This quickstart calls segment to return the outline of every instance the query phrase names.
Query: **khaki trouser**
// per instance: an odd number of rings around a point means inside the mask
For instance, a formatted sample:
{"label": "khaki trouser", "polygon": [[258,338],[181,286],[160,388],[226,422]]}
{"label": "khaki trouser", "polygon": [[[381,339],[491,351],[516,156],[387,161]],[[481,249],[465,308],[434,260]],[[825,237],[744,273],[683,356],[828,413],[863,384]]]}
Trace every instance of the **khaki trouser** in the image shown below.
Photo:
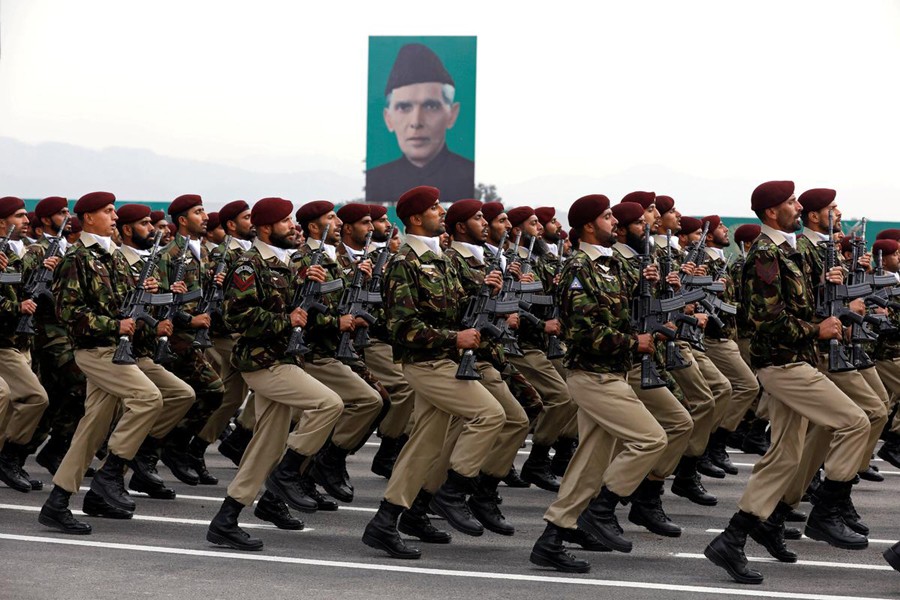
{"label": "khaki trouser", "polygon": [[87,393],[85,403],[85,414],[79,422],[71,444],[53,479],[54,484],[71,493],[77,492],[85,472],[95,453],[106,439],[111,423],[118,412],[120,401],[123,406],[123,413],[109,438],[108,446],[111,453],[125,460],[131,460],[157,420],[163,407],[162,395],[149,378],[135,365],[116,365],[111,362],[115,351],[114,346],[92,349],[76,349],[74,353],[77,366],[81,369],[87,379]]}
{"label": "khaki trouser", "polygon": [[574,419],[577,412],[577,407],[572,400],[564,379],[543,351],[538,349],[524,349],[522,357],[509,357],[509,362],[519,370],[540,395],[543,405],[543,410],[538,416],[535,423],[532,438],[534,445],[550,446],[556,441]]}
{"label": "khaki trouser", "polygon": [[756,372],[760,382],[768,393],[767,409],[771,427],[772,442],[769,451],[756,463],[738,507],[763,519],[767,519],[797,476],[797,466],[800,460],[808,423],[818,425],[833,431],[824,461],[826,477],[836,481],[849,481],[857,474],[870,428],[868,419],[861,409],[822,373],[807,363],[792,363],[787,365],[767,367]]}
{"label": "khaki trouser", "polygon": [[5,423],[5,428],[0,431],[0,446],[5,441],[22,445],[30,442],[44,412],[49,404],[48,397],[31,367],[31,352],[25,352],[12,348],[2,348],[0,352],[0,378],[6,382],[8,400],[4,419],[0,419],[0,424]]}
{"label": "khaki trouser", "polygon": [[163,367],[153,362],[152,358],[144,357],[137,359],[137,366],[157,388],[161,394],[163,406],[148,435],[158,440],[164,438],[182,419],[195,401],[195,393],[191,386]]}
{"label": "khaki trouser", "polygon": [[[10,400],[10,388],[4,379],[0,378],[0,427],[5,428],[7,421],[6,421]],[[2,443],[2,438],[0,438],[0,443]]]}
{"label": "khaki trouser", "polygon": [[449,462],[449,467],[464,477],[476,477],[506,423],[506,416],[502,406],[480,382],[456,379],[457,363],[449,359],[440,360],[403,364],[403,373],[415,392],[415,422],[410,438],[401,451],[388,484],[384,497],[389,502],[409,508],[440,457],[451,416],[459,416],[463,421],[462,430],[452,451]]}
{"label": "khaki trouser", "polygon": [[[735,431],[746,413],[751,407],[756,399],[759,392],[759,387],[756,377],[747,363],[743,360],[737,343],[732,340],[722,340],[706,339],[705,343],[707,350],[706,354],[724,378],[731,384],[731,402],[726,406],[719,422],[719,426],[730,432]],[[718,402],[716,408],[718,413]]]}
{"label": "khaki trouser", "polygon": [[[245,506],[252,504],[263,483],[282,456],[286,443],[293,450],[306,457],[314,455],[324,444],[343,410],[343,403],[338,395],[296,365],[279,364],[268,368],[240,373],[248,386],[255,390],[256,422],[252,438],[243,456],[236,475],[227,489],[227,494]],[[293,408],[303,412],[294,430],[290,432],[291,414]]]}
{"label": "khaki trouser", "polygon": [[[892,409],[893,404],[900,398],[900,358],[897,359],[877,361],[876,366],[877,372],[890,396],[890,404],[889,409]],[[900,417],[895,416],[890,431],[900,436]]]}
{"label": "khaki trouser", "polygon": [[[694,421],[694,427],[685,454],[690,457],[696,457],[702,455],[706,448],[710,434],[715,426],[715,420],[716,398],[701,370],[698,359],[694,354],[690,345],[682,341],[675,342],[685,360],[691,363],[689,367],[681,369],[669,371],[683,393],[688,404],[688,409]],[[700,351],[697,355],[704,355]]]}
{"label": "khaki trouser", "polygon": [[387,414],[379,425],[378,430],[381,435],[388,438],[397,438],[411,430],[409,426],[414,404],[414,391],[405,378],[400,364],[393,362],[392,347],[388,344],[378,341],[372,340],[372,345],[364,349],[364,361],[367,367],[378,379],[387,390],[390,395],[391,405]]}
{"label": "khaki trouser", "polygon": [[[489,362],[478,362],[475,367],[482,376],[480,382],[500,404],[505,414],[505,422],[494,444],[481,466],[481,472],[492,477],[502,478],[509,472],[517,453],[528,434],[530,423],[524,410],[512,394],[500,374]],[[453,416],[450,421],[439,460],[435,464],[422,487],[430,493],[436,492],[446,479],[451,457],[459,437],[463,429],[464,422],[459,416]]]}
{"label": "khaki trouser", "polygon": [[335,426],[332,441],[337,447],[348,451],[356,448],[371,431],[371,426],[381,411],[383,404],[382,397],[348,366],[334,358],[320,358],[306,363],[304,370],[335,393],[343,400],[344,410]]}
{"label": "khaki trouser", "polygon": [[231,419],[244,401],[247,393],[247,387],[238,370],[231,365],[231,355],[236,341],[230,336],[216,336],[212,338],[212,348],[207,349],[207,354],[217,369],[224,386],[224,396],[221,404],[209,418],[198,436],[202,440],[208,443],[213,443],[225,429]]}
{"label": "khaki trouser", "polygon": [[252,431],[255,427],[256,421],[255,398],[255,394],[251,389],[246,397],[245,403],[237,422],[244,428]]}
{"label": "khaki trouser", "polygon": [[[577,518],[604,485],[621,497],[630,496],[660,459],[666,449],[666,433],[636,395],[622,374],[602,374],[570,369],[567,382],[572,397],[578,408],[579,444],[561,483],[557,498],[546,511],[544,518],[560,527],[575,528]],[[622,451],[611,457],[617,443],[622,445]]]}
{"label": "khaki trouser", "polygon": [[694,424],[689,412],[678,400],[667,387],[652,389],[642,389],[640,385],[641,368],[639,364],[628,373],[627,381],[636,395],[656,420],[666,433],[667,441],[666,448],[659,460],[654,466],[650,473],[652,477],[658,480],[664,479],[673,473],[686,449],[690,439]]}

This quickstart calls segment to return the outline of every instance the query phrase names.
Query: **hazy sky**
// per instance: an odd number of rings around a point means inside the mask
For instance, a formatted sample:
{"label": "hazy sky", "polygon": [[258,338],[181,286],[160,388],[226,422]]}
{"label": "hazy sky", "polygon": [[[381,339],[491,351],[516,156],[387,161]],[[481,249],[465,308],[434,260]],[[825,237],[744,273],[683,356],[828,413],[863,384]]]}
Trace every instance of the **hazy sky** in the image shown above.
{"label": "hazy sky", "polygon": [[[217,1],[0,0],[0,134],[28,142],[58,141],[94,148],[117,146],[147,148],[164,155],[284,170],[329,169],[360,178],[365,154],[367,45],[368,35],[478,35],[477,179],[502,185],[520,183],[540,175],[603,176],[637,165],[657,165],[701,177],[749,179],[792,178],[805,187],[900,189],[900,1],[612,2],[515,3],[455,1],[442,3]],[[895,198],[861,199],[882,215],[897,204]]]}

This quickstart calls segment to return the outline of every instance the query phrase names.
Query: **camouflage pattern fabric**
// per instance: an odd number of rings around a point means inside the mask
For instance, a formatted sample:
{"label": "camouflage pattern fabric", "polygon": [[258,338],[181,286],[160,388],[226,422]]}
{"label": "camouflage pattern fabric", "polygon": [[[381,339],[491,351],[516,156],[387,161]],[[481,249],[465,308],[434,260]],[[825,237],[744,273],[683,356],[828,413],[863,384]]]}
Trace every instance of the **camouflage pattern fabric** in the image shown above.
{"label": "camouflage pattern fabric", "polygon": [[[312,360],[319,358],[333,358],[337,351],[340,335],[338,320],[337,307],[341,297],[342,289],[322,296],[321,301],[328,309],[323,312],[317,311],[310,315],[310,321],[307,327],[307,334],[305,338],[310,351],[306,358]],[[313,250],[319,247],[319,240],[308,240],[293,256],[291,261],[292,267],[301,278],[305,277],[306,271],[311,263]],[[344,278],[342,270],[336,261],[332,260],[326,252],[319,263],[326,270],[326,282]]]}
{"label": "camouflage pattern fabric", "polygon": [[[208,251],[201,242],[200,247],[200,261],[195,257],[192,250],[187,251],[183,280],[189,293],[211,284],[211,268]],[[177,268],[177,260],[189,240],[178,232],[174,239],[160,251],[159,270],[161,275],[160,286],[168,291],[175,282],[174,278]],[[181,309],[173,320],[176,331],[170,341],[173,351],[177,352],[175,338],[180,339],[189,345],[194,340],[195,330],[189,327],[190,320],[196,313],[198,300],[182,305]]]}
{"label": "camouflage pattern fabric", "polygon": [[[736,302],[735,293],[735,283],[730,274],[725,268],[727,262],[718,256],[713,257],[709,252],[711,258],[706,262],[710,275],[714,275],[721,270],[725,269],[723,273],[722,278],[725,284],[725,291],[719,296],[723,302],[733,304]],[[725,327],[721,329],[711,322],[709,322],[705,331],[705,335],[715,339],[727,339],[736,340],[737,329],[736,316],[722,313],[718,315]]]}

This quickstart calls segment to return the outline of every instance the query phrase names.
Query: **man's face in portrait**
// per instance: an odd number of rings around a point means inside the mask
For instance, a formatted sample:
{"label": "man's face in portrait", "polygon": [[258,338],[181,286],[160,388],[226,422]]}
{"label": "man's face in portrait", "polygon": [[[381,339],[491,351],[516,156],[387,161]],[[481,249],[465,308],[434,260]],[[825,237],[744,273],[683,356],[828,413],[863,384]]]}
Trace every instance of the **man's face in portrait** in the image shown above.
{"label": "man's face in portrait", "polygon": [[454,103],[452,97],[447,97],[447,92],[454,88],[440,83],[418,83],[393,89],[388,98],[388,104],[384,111],[384,117],[387,128],[397,136],[398,144],[402,152],[411,163],[420,168],[426,165],[435,158],[445,145],[446,131],[454,126],[459,113],[459,103]]}

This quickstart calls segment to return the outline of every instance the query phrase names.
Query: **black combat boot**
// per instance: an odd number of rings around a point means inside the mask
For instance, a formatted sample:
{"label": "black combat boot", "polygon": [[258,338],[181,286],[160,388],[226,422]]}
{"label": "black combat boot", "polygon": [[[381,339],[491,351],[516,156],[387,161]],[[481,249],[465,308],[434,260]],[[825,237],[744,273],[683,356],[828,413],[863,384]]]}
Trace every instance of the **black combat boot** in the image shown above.
{"label": "black combat boot", "polygon": [[578,528],[588,532],[599,539],[601,543],[616,551],[628,553],[632,551],[632,542],[622,536],[623,531],[615,515],[615,509],[621,498],[603,485],[600,493],[577,519]]}
{"label": "black combat boot", "polygon": [[128,511],[117,508],[105,501],[102,497],[90,490],[84,496],[82,511],[87,515],[94,517],[121,520],[127,520],[133,518],[133,513]]}
{"label": "black combat boot", "polygon": [[768,420],[757,418],[751,425],[749,430],[743,441],[741,448],[743,452],[751,454],[764,455],[768,450],[770,443],[766,432],[768,425]]}
{"label": "black combat boot", "polygon": [[522,479],[517,469],[513,466],[512,466],[506,476],[502,480],[507,487],[514,488],[529,488],[530,484]]}
{"label": "black combat boot", "polygon": [[884,477],[875,466],[870,464],[867,469],[858,473],[858,477],[864,480],[874,482],[884,482]]}
{"label": "black combat boot", "polygon": [[590,571],[590,564],[586,561],[577,558],[566,550],[563,544],[563,530],[552,523],[548,522],[546,528],[533,547],[530,557],[530,562],[536,565],[553,568],[561,572],[578,573],[585,573]]}
{"label": "black combat boot", "polygon": [[485,530],[480,522],[474,518],[466,501],[467,494],[476,492],[476,478],[463,476],[451,469],[448,473],[447,481],[438,489],[429,506],[433,512],[445,518],[452,527],[465,534],[473,536],[481,536]]}
{"label": "black combat boot", "polygon": [[888,462],[896,468],[900,468],[900,435],[892,432],[887,432],[885,435],[885,440],[881,447],[877,452],[877,456]]}
{"label": "black combat boot", "polygon": [[644,527],[655,534],[670,537],[679,537],[682,532],[681,528],[672,522],[663,509],[661,498],[663,491],[663,480],[655,481],[644,478],[632,498],[631,507],[628,518],[631,522]]}
{"label": "black combat boot", "polygon": [[558,492],[560,483],[556,476],[550,471],[551,464],[551,460],[549,456],[550,447],[538,444],[533,444],[530,454],[528,458],[523,465],[521,476],[523,480],[542,489],[553,492]]}
{"label": "black combat boot", "polygon": [[578,440],[574,438],[560,437],[553,445],[555,453],[551,461],[550,471],[558,478],[562,478],[573,456],[578,444]]}
{"label": "black combat boot", "polygon": [[751,514],[740,511],[733,516],[724,531],[715,538],[705,549],[704,555],[714,564],[726,570],[737,583],[748,584],[761,584],[764,577],[757,571],[750,569],[744,551],[748,533],[758,525],[759,519]]}
{"label": "black combat boot", "polygon": [[883,553],[885,559],[895,570],[900,571],[900,542],[898,542],[890,547],[886,549]]}
{"label": "black combat boot", "polygon": [[91,533],[92,529],[89,524],[76,520],[68,507],[71,494],[58,486],[54,486],[48,498],[43,505],[39,514],[39,524],[58,530],[64,533],[76,535],[86,535]]}
{"label": "black combat boot", "polygon": [[25,448],[20,445],[7,441],[0,452],[0,480],[14,490],[25,493],[32,491],[32,485],[27,475],[19,466],[19,452]]}
{"label": "black combat boot", "polygon": [[429,543],[446,544],[451,542],[452,538],[451,533],[439,530],[433,526],[427,514],[428,507],[432,499],[432,495],[423,489],[418,494],[411,507],[403,512],[399,518],[398,527],[399,531],[407,535],[419,538],[422,542]]}
{"label": "black combat boot", "polygon": [[785,520],[787,522],[805,522],[809,516],[805,513],[797,509],[791,508],[790,512],[787,513]]}
{"label": "black combat boot", "polygon": [[115,508],[133,513],[136,507],[134,501],[129,497],[124,484],[124,472],[126,461],[110,451],[103,466],[97,471],[92,479],[90,489],[97,494],[105,501]]}
{"label": "black combat boot", "polygon": [[43,489],[43,481],[37,479],[29,475],[24,466],[27,458],[30,453],[29,447],[26,445],[17,445],[17,457],[19,474],[24,479],[28,481],[32,491],[38,491]]}
{"label": "black combat boot", "polygon": [[583,549],[587,551],[598,552],[612,552],[612,549],[605,545],[598,539],[586,531],[577,528],[571,529],[565,528],[561,528],[563,542],[579,545]]}
{"label": "black combat boot", "polygon": [[726,442],[729,432],[720,427],[710,437],[707,449],[707,454],[711,462],[727,474],[732,475],[738,474],[739,470],[732,462],[726,450]]}
{"label": "black combat boot", "polygon": [[730,432],[726,438],[726,443],[727,447],[740,451],[743,451],[742,447],[743,441],[750,428],[750,424],[755,418],[752,412],[748,411],[734,432]]}
{"label": "black combat boot", "polygon": [[35,457],[37,464],[45,468],[51,475],[55,475],[72,440],[63,438],[57,435],[52,435]]}
{"label": "black combat boot", "polygon": [[849,495],[851,486],[849,482],[838,482],[826,478],[816,493],[817,499],[813,509],[810,513],[804,533],[812,539],[825,542],[836,547],[849,550],[857,550],[864,549],[869,545],[866,537],[850,528],[842,516],[842,503],[849,500]]}
{"label": "black combat boot", "polygon": [[713,495],[707,492],[700,480],[700,476],[697,470],[698,457],[693,457],[683,456],[675,472],[675,478],[671,489],[674,494],[681,496],[697,504],[705,506],[715,506],[717,503],[717,498]]}
{"label": "black combat boot", "polygon": [[257,502],[253,515],[260,519],[274,524],[277,528],[285,530],[301,530],[305,527],[303,521],[294,517],[290,512],[288,506],[276,496],[270,492],[266,490]]}
{"label": "black combat boot", "polygon": [[786,526],[783,529],[783,535],[785,540],[798,540],[802,539],[803,534],[799,528]]}
{"label": "black combat boot", "polygon": [[168,500],[175,499],[177,494],[174,489],[170,488],[165,485],[156,486],[144,480],[135,471],[130,479],[128,485],[128,489],[133,491],[145,493],[151,498],[155,499]]}
{"label": "black combat boot", "polygon": [[338,503],[319,492],[315,482],[308,472],[301,475],[299,481],[300,489],[316,503],[317,511],[323,511],[330,512],[337,511],[339,507]]}
{"label": "black combat boot", "polygon": [[[865,536],[869,534],[869,527],[863,522],[852,501],[850,493],[849,492],[842,498],[838,504],[838,510],[842,519],[847,526],[855,532]],[[818,502],[818,496],[812,499],[814,504]]]}
{"label": "black combat boot", "polygon": [[202,485],[214,485],[218,484],[218,478],[212,475],[209,471],[205,462],[205,452],[210,444],[196,436],[190,441],[187,452],[192,466],[198,475],[198,483]]}
{"label": "black combat boot", "polygon": [[497,491],[500,479],[481,473],[478,479],[477,491],[468,499],[468,505],[474,517],[487,529],[495,533],[510,536],[515,533],[515,528],[505,520],[504,516],[500,510],[497,501],[499,497]]}
{"label": "black combat boot", "polygon": [[791,510],[790,505],[780,502],[767,520],[759,522],[749,533],[750,537],[765,548],[769,554],[781,562],[792,563],[797,562],[797,554],[786,547],[784,535],[785,531],[784,522],[787,515]]}
{"label": "black combat boot", "polygon": [[700,474],[713,478],[720,479],[724,479],[726,475],[725,471],[714,464],[711,460],[708,454],[708,449],[697,459],[696,468]]}
{"label": "black combat boot", "polygon": [[251,439],[253,434],[252,430],[245,428],[235,421],[235,429],[228,434],[219,444],[218,449],[221,454],[230,460],[237,466],[239,466],[244,453]]}
{"label": "black combat boot", "polygon": [[306,457],[289,448],[280,462],[270,474],[265,483],[266,489],[295,509],[304,512],[315,512],[317,508],[317,503],[305,493],[300,484],[300,469]]}
{"label": "black combat boot", "polygon": [[402,506],[393,504],[383,499],[377,513],[367,525],[362,538],[363,543],[373,548],[386,551],[391,557],[403,559],[417,559],[421,557],[421,551],[416,548],[407,546],[400,536],[397,529],[397,521],[403,510]]}
{"label": "black combat boot", "polygon": [[310,469],[310,473],[314,480],[325,489],[326,493],[343,502],[348,503],[353,501],[354,489],[349,480],[346,469],[346,459],[348,451],[338,447],[329,441],[316,456]]}
{"label": "black combat boot", "polygon": [[238,550],[249,551],[257,551],[263,548],[262,540],[252,537],[238,526],[238,517],[244,506],[232,497],[226,496],[221,507],[209,526],[206,538],[209,542]]}
{"label": "black combat boot", "polygon": [[393,468],[403,444],[401,438],[393,438],[386,436],[382,436],[379,448],[374,457],[371,467],[371,471],[375,474],[383,477],[389,479],[393,471]]}
{"label": "black combat boot", "polygon": [[188,485],[195,486],[199,484],[199,475],[193,467],[191,458],[186,451],[190,441],[190,434],[176,427],[166,438],[161,453],[161,460],[171,471],[176,478]]}
{"label": "black combat boot", "polygon": [[128,465],[139,479],[154,487],[162,487],[164,483],[157,470],[159,440],[153,438],[148,435],[143,442],[132,460],[128,461]]}

